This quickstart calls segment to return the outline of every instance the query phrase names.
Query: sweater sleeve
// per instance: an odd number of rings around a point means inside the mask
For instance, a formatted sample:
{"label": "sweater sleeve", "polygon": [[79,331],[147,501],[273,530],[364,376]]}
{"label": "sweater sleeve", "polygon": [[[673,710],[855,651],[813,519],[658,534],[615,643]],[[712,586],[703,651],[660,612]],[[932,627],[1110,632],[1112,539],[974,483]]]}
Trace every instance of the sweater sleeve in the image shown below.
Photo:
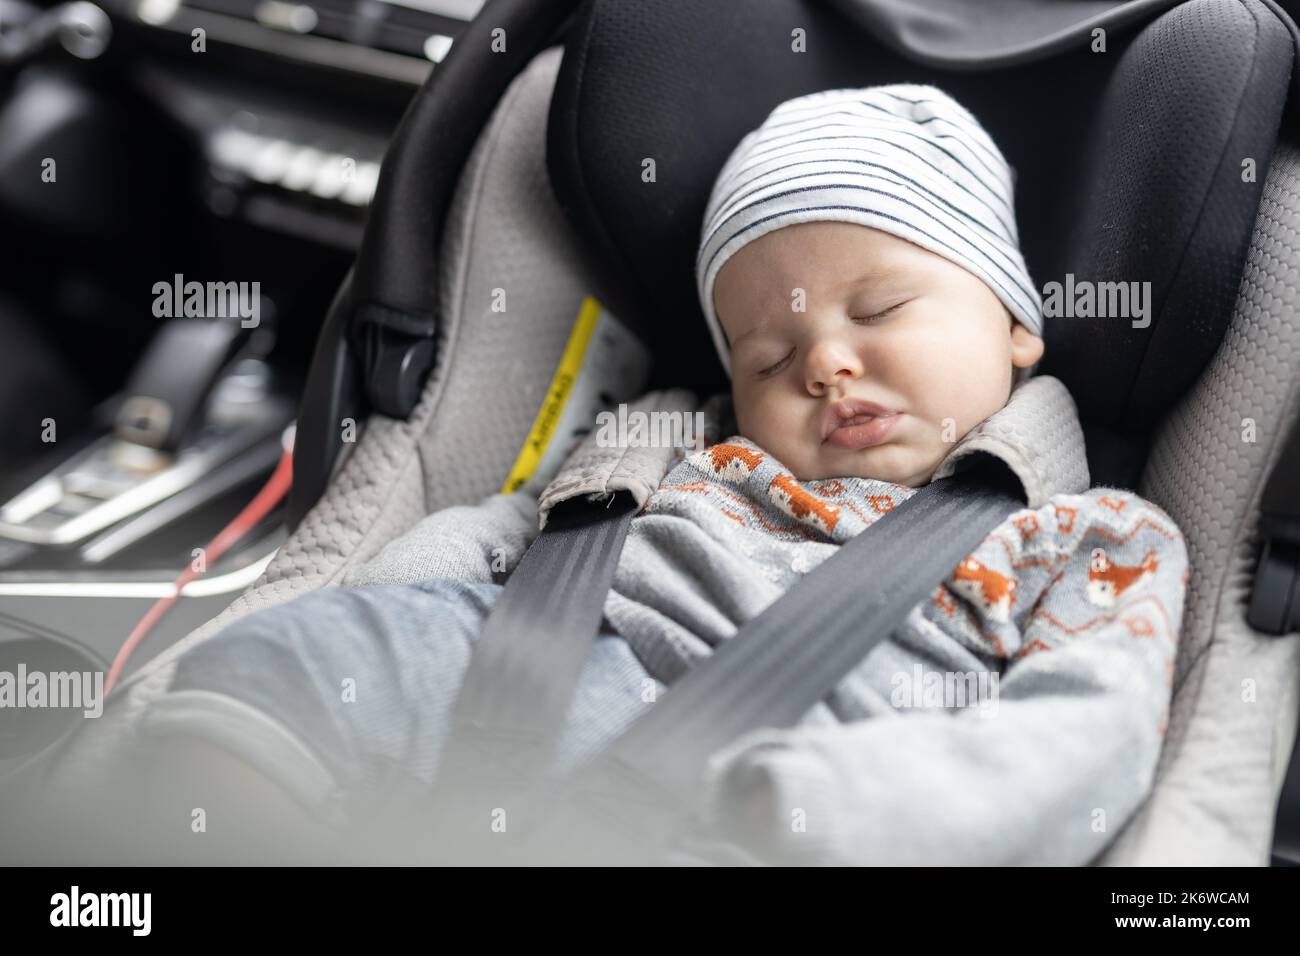
{"label": "sweater sleeve", "polygon": [[[1188,564],[1185,543],[1172,521],[1143,523],[1122,548],[1124,556],[1143,555],[1141,565],[1106,564],[1110,538],[1083,534],[1026,623],[990,699],[963,709],[902,712],[841,725],[756,730],[714,754],[704,775],[702,804],[706,830],[733,840],[767,862],[855,865],[1082,865],[1096,857],[1136,812],[1152,784],[1168,715],[1172,669],[1183,609]],[[1164,513],[1134,496],[1155,517]]]}
{"label": "sweater sleeve", "polygon": [[512,571],[538,532],[537,500],[525,491],[492,494],[477,505],[458,505],[442,509],[425,517],[404,534],[390,542],[371,560],[352,569],[341,582],[347,586],[374,584],[409,584],[438,578],[469,582],[489,582]]}

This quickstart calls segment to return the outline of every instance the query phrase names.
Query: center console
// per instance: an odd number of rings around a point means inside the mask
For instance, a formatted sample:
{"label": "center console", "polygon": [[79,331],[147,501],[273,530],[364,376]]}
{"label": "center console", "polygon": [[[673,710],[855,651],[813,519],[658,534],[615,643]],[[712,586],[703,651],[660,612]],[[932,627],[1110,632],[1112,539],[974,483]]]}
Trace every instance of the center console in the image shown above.
{"label": "center console", "polygon": [[[300,386],[325,309],[356,252],[389,138],[412,95],[453,46],[483,0],[101,0],[111,31],[83,6],[63,21],[85,54],[149,107],[145,126],[165,125],[185,142],[185,163],[165,162],[182,190],[159,203],[184,205],[185,223],[139,252],[139,276],[112,285],[83,268],[52,274],[48,322],[68,328],[67,340],[89,356],[85,366],[116,382],[95,406],[91,424],[61,433],[22,474],[0,465],[0,665],[20,650],[104,670],[131,629],[157,599],[171,595],[176,577],[265,483],[292,434]],[[106,122],[93,67],[66,72],[50,51],[24,75],[4,67],[54,41],[23,28],[38,16],[12,16],[14,0],[0,0],[9,46],[0,43],[0,130],[37,131],[0,157],[20,166],[81,142],[67,132]],[[288,534],[279,509],[184,589],[180,599],[133,655],[127,674],[218,612],[258,577]],[[245,281],[260,288],[261,321],[247,329],[232,315],[160,313],[151,285]],[[144,344],[117,373],[96,358],[88,333],[107,316]],[[45,197],[7,193],[0,204],[31,218],[38,241],[50,242],[41,219]],[[51,89],[61,89],[67,115],[50,116]],[[131,199],[117,197],[116,218],[134,215]],[[40,408],[19,409],[37,424]],[[43,115],[36,128],[18,121]],[[14,754],[0,751],[0,770]]]}

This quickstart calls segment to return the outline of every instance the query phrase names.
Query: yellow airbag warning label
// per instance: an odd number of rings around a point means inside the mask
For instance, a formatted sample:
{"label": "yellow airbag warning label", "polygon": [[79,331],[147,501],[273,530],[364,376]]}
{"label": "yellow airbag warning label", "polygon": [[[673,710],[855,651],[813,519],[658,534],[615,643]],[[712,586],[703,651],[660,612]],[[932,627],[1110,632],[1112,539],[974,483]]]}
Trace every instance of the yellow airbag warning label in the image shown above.
{"label": "yellow airbag warning label", "polygon": [[649,371],[649,355],[642,344],[593,298],[585,297],[559,363],[527,437],[501,491],[507,494],[523,488],[538,496],[559,469],[575,442],[592,428],[598,411],[613,403],[634,397],[644,385]]}

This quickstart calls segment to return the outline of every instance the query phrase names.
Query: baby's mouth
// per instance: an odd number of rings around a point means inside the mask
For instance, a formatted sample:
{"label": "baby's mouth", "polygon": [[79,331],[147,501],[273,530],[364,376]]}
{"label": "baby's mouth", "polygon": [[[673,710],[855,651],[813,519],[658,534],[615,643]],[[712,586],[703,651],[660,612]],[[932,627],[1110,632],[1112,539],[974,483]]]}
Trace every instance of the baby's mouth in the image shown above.
{"label": "baby's mouth", "polygon": [[824,439],[824,443],[851,450],[858,450],[882,443],[891,432],[901,417],[901,413],[894,412],[886,415],[859,415],[842,422]]}
{"label": "baby's mouth", "polygon": [[[829,441],[836,432],[848,428],[861,428],[869,426],[877,419],[885,420],[895,418],[900,413],[895,410],[861,398],[846,398],[835,402],[827,407],[821,417],[821,436],[823,443]],[[885,424],[882,420],[880,428]]]}
{"label": "baby's mouth", "polygon": [[860,424],[870,421],[877,417],[883,416],[863,415],[858,415],[840,423],[839,428]]}

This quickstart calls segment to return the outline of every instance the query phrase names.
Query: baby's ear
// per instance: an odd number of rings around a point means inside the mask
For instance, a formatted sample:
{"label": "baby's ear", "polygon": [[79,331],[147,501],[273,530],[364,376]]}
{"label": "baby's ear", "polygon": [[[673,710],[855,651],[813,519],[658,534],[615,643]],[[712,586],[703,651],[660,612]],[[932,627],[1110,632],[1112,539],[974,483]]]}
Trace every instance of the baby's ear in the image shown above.
{"label": "baby's ear", "polygon": [[1037,334],[1022,324],[1017,322],[1012,325],[1011,336],[1011,343],[1013,363],[1018,367],[1029,367],[1037,363],[1043,356],[1045,349],[1044,340]]}

